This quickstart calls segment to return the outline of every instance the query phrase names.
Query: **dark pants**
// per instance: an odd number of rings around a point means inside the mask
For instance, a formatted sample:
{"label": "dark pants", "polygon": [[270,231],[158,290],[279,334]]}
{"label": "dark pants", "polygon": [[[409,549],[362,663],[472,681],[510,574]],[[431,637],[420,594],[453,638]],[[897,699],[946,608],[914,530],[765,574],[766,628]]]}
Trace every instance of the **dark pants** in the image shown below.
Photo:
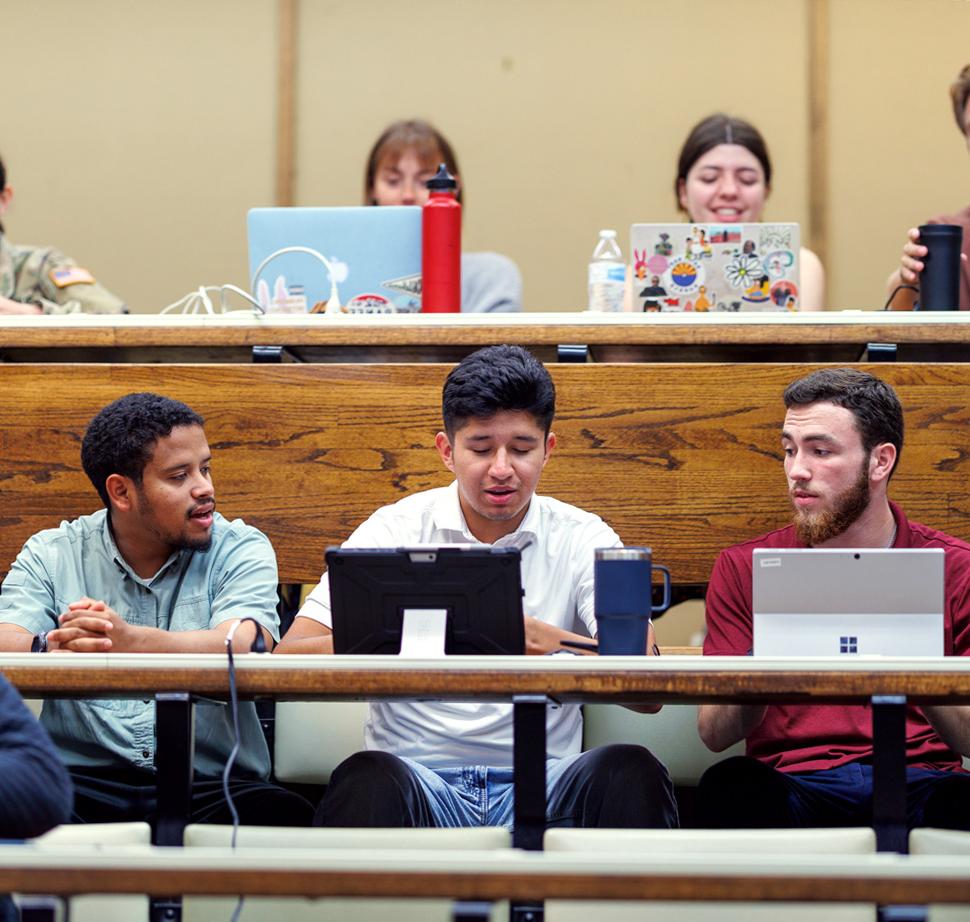
{"label": "dark pants", "polygon": [[[313,822],[317,826],[361,826],[414,827],[476,825],[511,825],[513,798],[511,769],[454,768],[437,773],[382,751],[358,752],[337,766]],[[600,747],[574,758],[548,763],[547,822],[549,826],[598,828],[669,828],[678,826],[678,814],[672,784],[664,766],[643,746],[617,744]],[[487,793],[489,804],[474,796],[471,786]]]}
{"label": "dark pants", "polygon": [[[748,756],[736,756],[718,763],[707,770],[700,780],[698,791],[699,824],[706,828],[774,828],[867,826],[872,824],[872,764],[855,762],[830,769],[799,773],[784,773]],[[926,826],[970,830],[970,774],[907,768],[907,827]]]}
{"label": "dark pants", "polygon": [[[148,821],[154,829],[157,818],[157,801],[154,774],[126,769],[71,768],[70,773],[75,792],[73,822],[93,823],[131,821]],[[313,806],[302,797],[277,785],[257,779],[230,779],[229,787],[242,825],[309,826],[313,815]],[[224,798],[221,779],[196,775],[192,787],[189,823],[231,824],[232,817]]]}

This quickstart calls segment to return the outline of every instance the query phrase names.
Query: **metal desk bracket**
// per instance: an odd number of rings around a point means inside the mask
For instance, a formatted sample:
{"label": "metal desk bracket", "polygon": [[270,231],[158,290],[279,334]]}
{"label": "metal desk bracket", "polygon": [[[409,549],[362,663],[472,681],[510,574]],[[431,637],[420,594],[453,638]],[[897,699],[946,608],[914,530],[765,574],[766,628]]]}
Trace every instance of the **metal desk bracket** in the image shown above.
{"label": "metal desk bracket", "polygon": [[[156,717],[156,747],[155,758],[157,809],[157,818],[153,844],[164,846],[182,846],[185,828],[190,815],[194,749],[193,703],[189,694],[184,692],[166,692],[155,695]],[[177,896],[151,896],[149,914],[151,922],[178,922],[181,918],[181,898]]]}
{"label": "metal desk bracket", "polygon": [[546,794],[545,773],[546,751],[546,708],[549,700],[543,695],[518,695],[513,697],[514,725],[513,761],[514,779],[514,820],[513,847],[529,850],[541,850],[546,818]]}
{"label": "metal desk bracket", "polygon": [[[543,695],[515,695],[513,699],[513,757],[514,811],[513,846],[527,850],[541,850],[546,821],[546,709],[550,699]],[[542,904],[514,902],[510,906],[510,922],[541,922],[544,914]]]}
{"label": "metal desk bracket", "polygon": [[183,835],[190,813],[194,747],[192,696],[184,692],[166,692],[155,695],[156,713],[156,742],[155,763],[158,819],[155,831],[155,845],[178,846],[183,845]]}
{"label": "metal desk bracket", "polygon": [[557,348],[557,360],[561,363],[586,363],[589,358],[589,349],[587,345],[579,344],[560,344]]}
{"label": "metal desk bracket", "polygon": [[484,901],[455,901],[452,916],[452,922],[490,922],[493,903]]}
{"label": "metal desk bracket", "polygon": [[285,361],[291,363],[301,363],[302,360],[298,359],[286,346],[276,345],[257,345],[252,347],[252,362],[255,364],[262,363],[279,364]]}
{"label": "metal desk bracket", "polygon": [[883,362],[895,362],[897,359],[897,345],[893,343],[881,343],[869,342],[861,359],[872,363]]}
{"label": "metal desk bracket", "polygon": [[889,851],[908,854],[906,771],[906,696],[873,696],[871,700],[873,733],[873,823],[878,851]]}
{"label": "metal desk bracket", "polygon": [[898,905],[896,906],[880,906],[877,910],[877,916],[878,922],[928,922],[928,907],[924,905]]}

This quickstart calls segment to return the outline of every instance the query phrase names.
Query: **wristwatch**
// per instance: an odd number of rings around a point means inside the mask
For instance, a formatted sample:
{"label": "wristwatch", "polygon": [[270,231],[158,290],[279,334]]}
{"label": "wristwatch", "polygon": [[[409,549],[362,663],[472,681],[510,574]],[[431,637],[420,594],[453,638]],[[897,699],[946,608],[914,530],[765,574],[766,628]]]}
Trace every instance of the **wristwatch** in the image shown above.
{"label": "wristwatch", "polygon": [[47,636],[48,632],[44,631],[38,633],[33,636],[31,645],[30,652],[35,653],[44,653],[48,652],[48,645]]}

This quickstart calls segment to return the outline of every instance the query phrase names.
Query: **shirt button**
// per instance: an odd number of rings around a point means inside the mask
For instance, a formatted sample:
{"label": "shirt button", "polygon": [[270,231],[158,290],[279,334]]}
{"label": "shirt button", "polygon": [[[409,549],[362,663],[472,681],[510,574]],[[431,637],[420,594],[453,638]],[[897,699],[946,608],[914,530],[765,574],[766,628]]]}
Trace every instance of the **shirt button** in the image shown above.
{"label": "shirt button", "polygon": [[143,757],[147,759],[151,756],[150,750],[145,749],[142,753]]}

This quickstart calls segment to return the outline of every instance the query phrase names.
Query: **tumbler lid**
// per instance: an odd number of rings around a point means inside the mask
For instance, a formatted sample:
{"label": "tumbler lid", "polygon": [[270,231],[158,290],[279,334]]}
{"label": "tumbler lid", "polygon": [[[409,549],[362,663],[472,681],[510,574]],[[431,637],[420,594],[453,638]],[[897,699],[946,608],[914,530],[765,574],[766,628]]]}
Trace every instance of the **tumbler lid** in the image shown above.
{"label": "tumbler lid", "polygon": [[652,552],[651,548],[645,547],[622,547],[620,548],[601,548],[595,550],[595,560],[641,560],[650,559]]}
{"label": "tumbler lid", "polygon": [[962,237],[963,229],[961,225],[947,224],[925,224],[918,227],[921,238],[932,237]]}

